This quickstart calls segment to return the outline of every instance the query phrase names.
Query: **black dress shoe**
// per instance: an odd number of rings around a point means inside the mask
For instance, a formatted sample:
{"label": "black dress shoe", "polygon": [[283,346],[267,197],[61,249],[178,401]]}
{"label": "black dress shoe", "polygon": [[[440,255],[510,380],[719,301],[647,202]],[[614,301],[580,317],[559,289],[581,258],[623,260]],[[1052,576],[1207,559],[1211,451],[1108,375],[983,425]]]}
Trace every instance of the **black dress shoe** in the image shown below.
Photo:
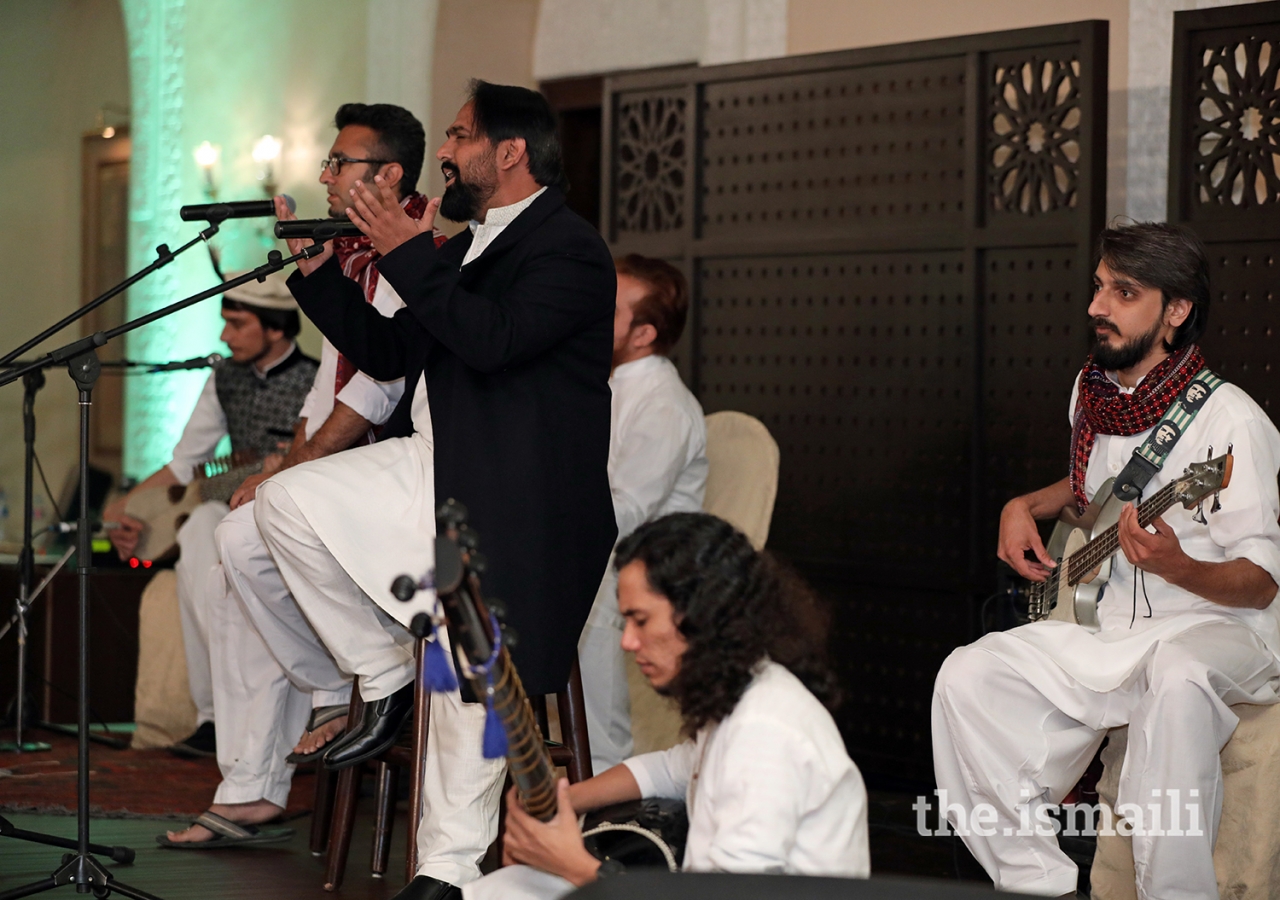
{"label": "black dress shoe", "polygon": [[459,887],[429,876],[417,875],[399,892],[391,900],[461,900],[462,893]]}
{"label": "black dress shoe", "polygon": [[356,765],[378,755],[387,749],[395,742],[403,725],[413,709],[414,685],[410,683],[388,697],[366,703],[360,725],[332,743],[323,757],[324,765],[332,771]]}
{"label": "black dress shoe", "polygon": [[177,756],[190,759],[199,758],[216,758],[216,734],[214,722],[207,721],[200,724],[196,730],[186,738],[168,748],[171,753]]}

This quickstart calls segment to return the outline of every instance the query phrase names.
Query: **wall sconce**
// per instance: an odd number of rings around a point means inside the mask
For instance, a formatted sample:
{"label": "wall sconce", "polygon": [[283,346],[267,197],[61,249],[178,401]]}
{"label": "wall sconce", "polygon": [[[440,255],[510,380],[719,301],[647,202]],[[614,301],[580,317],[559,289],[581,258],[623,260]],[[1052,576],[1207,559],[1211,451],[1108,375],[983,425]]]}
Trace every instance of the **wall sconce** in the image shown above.
{"label": "wall sconce", "polygon": [[215,169],[220,159],[221,149],[219,145],[212,144],[208,141],[203,141],[195,150],[193,154],[196,164],[203,171],[205,183],[204,188],[205,192],[210,199],[216,199],[217,193],[217,185],[215,179]]}
{"label": "wall sconce", "polygon": [[274,166],[281,156],[282,142],[277,138],[269,134],[265,134],[255,143],[252,153],[252,157],[259,167],[258,179],[262,184],[263,189],[268,196],[275,196],[277,185],[275,177]]}

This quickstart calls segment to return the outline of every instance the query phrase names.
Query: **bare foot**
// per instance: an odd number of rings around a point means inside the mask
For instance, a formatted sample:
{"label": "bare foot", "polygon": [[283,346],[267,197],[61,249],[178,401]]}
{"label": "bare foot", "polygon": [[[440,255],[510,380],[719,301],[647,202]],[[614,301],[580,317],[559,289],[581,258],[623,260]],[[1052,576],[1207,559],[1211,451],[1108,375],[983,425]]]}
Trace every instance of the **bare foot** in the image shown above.
{"label": "bare foot", "polygon": [[[247,803],[231,804],[212,804],[208,811],[241,825],[256,825],[275,819],[284,809],[264,799]],[[201,825],[194,824],[183,830],[166,832],[170,842],[179,843],[192,842],[197,843],[209,841],[214,837],[213,832]]]}
{"label": "bare foot", "polygon": [[347,716],[342,716],[325,723],[313,731],[305,732],[295,747],[293,752],[299,754],[308,754],[320,749],[345,732],[347,721]]}

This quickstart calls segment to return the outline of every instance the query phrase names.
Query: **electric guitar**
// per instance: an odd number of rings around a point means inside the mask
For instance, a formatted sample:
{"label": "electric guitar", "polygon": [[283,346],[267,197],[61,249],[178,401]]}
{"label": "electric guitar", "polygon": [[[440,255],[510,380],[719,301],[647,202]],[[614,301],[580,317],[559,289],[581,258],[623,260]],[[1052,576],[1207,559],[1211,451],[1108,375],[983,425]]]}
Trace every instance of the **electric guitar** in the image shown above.
{"label": "electric guitar", "polygon": [[[507,649],[516,640],[513,630],[501,623],[504,611],[496,600],[486,604],[481,596],[479,575],[484,569],[484,559],[478,551],[478,536],[466,526],[466,507],[449,499],[437,509],[438,534],[435,540],[435,570],[422,580],[404,574],[396,578],[390,591],[399,601],[408,602],[418,590],[435,587],[454,648],[469,665],[483,665],[492,659],[492,677],[472,676],[470,682],[477,698],[489,697],[507,735],[509,772],[525,810],[540,821],[551,821],[557,811],[556,771],[527,695]],[[589,850],[599,856],[607,855],[629,866],[659,865],[677,872],[688,825],[682,802],[645,800],[593,812],[589,821],[599,824],[583,833]],[[410,623],[410,631],[420,639],[430,633],[432,624],[428,613],[418,613]],[[497,620],[499,632],[495,634],[490,623]]]}
{"label": "electric guitar", "polygon": [[[1110,577],[1112,558],[1119,548],[1118,519],[1123,504],[1111,495],[1112,480],[1108,480],[1101,488],[1083,517],[1075,522],[1059,522],[1045,550],[1059,562],[1043,583],[1032,583],[1029,589],[1028,616],[1034,621],[1049,619],[1077,624],[1091,631],[1100,630],[1097,605],[1103,587]],[[1178,502],[1188,509],[1229,485],[1233,461],[1229,453],[1208,461],[1190,464],[1184,474],[1138,505],[1138,522],[1144,528]]]}

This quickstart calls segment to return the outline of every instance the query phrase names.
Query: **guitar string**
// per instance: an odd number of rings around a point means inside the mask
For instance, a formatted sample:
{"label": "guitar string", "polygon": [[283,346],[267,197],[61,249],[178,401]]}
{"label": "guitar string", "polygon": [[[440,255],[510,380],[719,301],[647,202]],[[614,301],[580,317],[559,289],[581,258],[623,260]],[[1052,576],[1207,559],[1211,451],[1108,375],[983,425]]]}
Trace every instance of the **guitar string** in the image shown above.
{"label": "guitar string", "polygon": [[[1071,556],[1068,565],[1068,584],[1075,584],[1114,553],[1118,544],[1118,525],[1113,525],[1086,546],[1085,551]],[[1176,491],[1176,484],[1169,484],[1138,507],[1139,523],[1144,528],[1173,504]]]}

